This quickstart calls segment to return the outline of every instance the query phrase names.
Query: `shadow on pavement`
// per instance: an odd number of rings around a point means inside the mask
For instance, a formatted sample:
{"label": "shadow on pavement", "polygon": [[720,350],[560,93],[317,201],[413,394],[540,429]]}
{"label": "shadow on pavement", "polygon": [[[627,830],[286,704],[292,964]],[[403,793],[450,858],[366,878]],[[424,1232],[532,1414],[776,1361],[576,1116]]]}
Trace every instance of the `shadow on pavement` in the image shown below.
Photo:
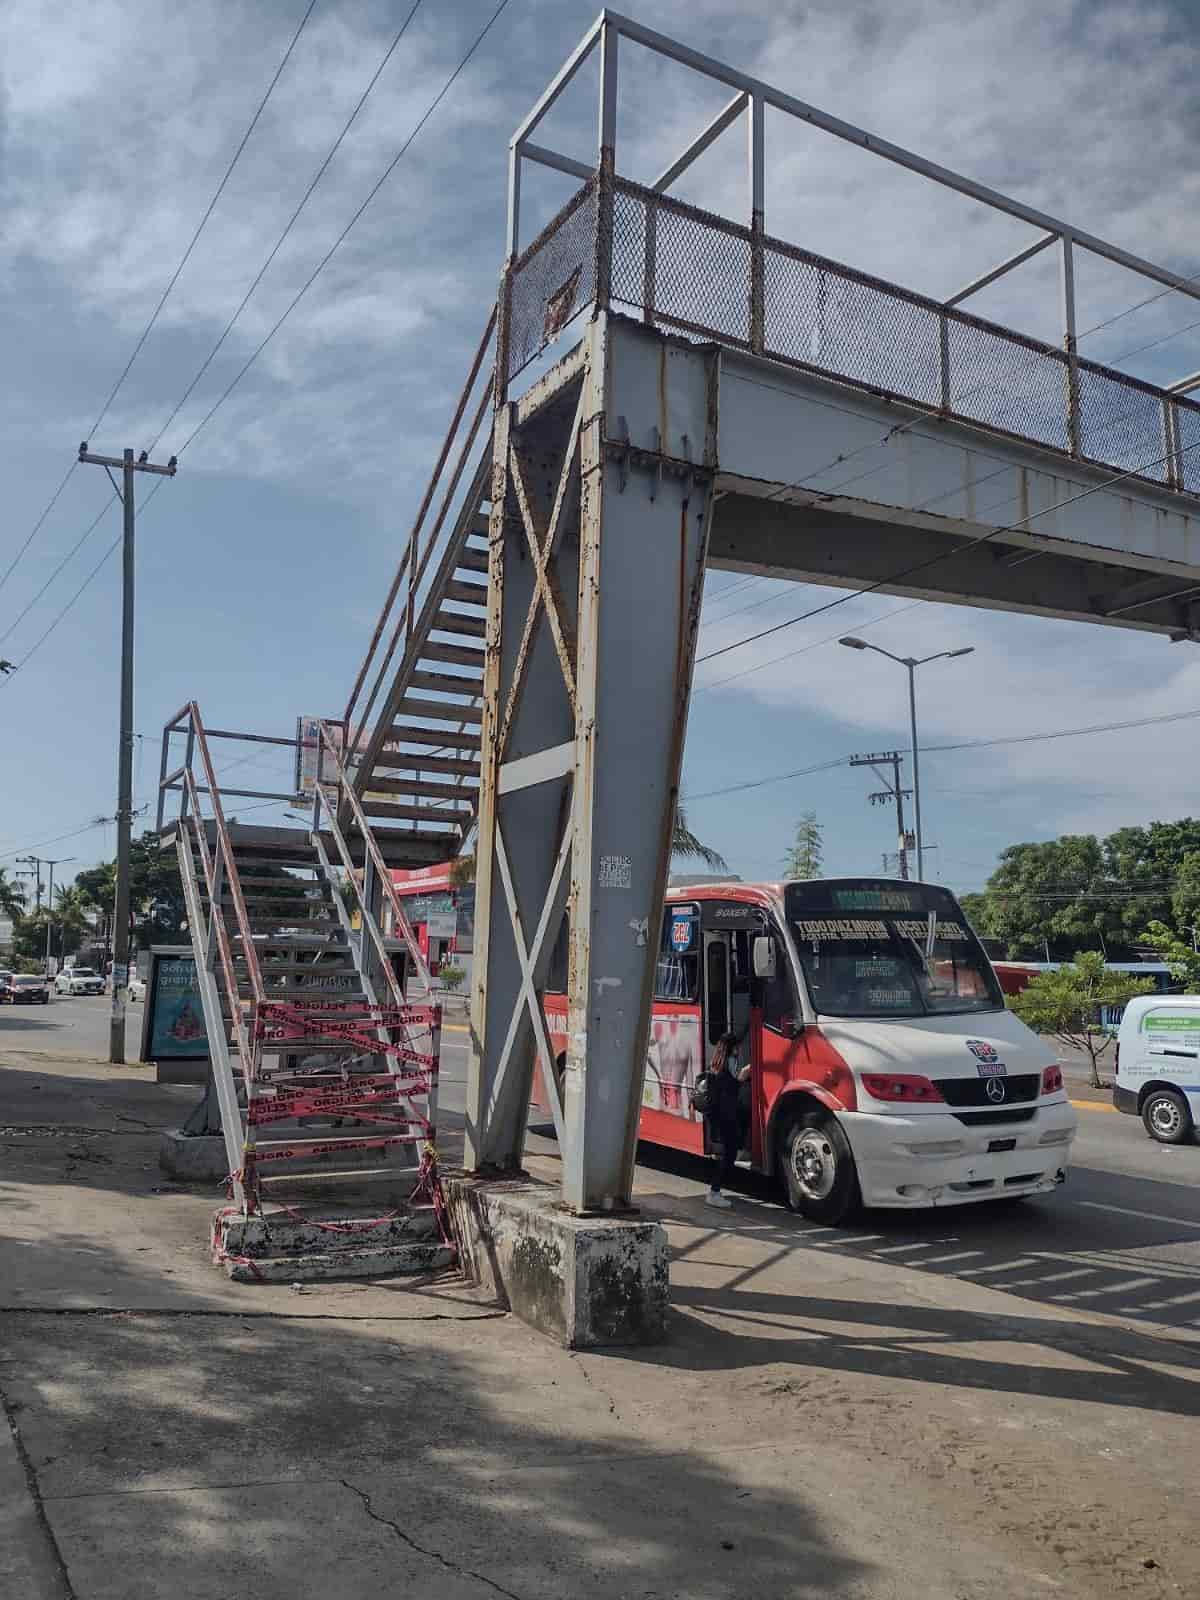
{"label": "shadow on pavement", "polygon": [[[1067,1187],[1054,1196],[1030,1201],[1000,1201],[919,1211],[868,1211],[854,1225],[836,1229],[816,1226],[788,1213],[763,1175],[739,1170],[733,1188],[751,1200],[774,1203],[741,1219],[761,1239],[793,1251],[815,1249],[847,1259],[869,1259],[962,1280],[1060,1308],[1089,1310],[1181,1328],[1194,1328],[1200,1309],[1200,1268],[1171,1254],[1171,1246],[1200,1244],[1200,1193],[1192,1186],[1074,1167]],[[638,1145],[638,1166],[708,1183],[710,1163],[653,1145]],[[1105,1197],[1103,1201],[1075,1199],[1075,1189]]]}
{"label": "shadow on pavement", "polygon": [[[653,1495],[636,1458],[645,1445],[617,1424],[571,1358],[557,1351],[529,1365],[530,1334],[503,1320],[437,1333],[412,1323],[351,1325],[332,1319],[181,1313],[7,1316],[3,1385],[16,1412],[51,1524],[78,1590],[97,1600],[158,1600],[163,1593],[232,1594],[251,1586],[260,1600],[336,1594],[542,1594],[549,1574],[563,1595],[707,1594],[724,1567],[729,1594],[858,1595],[870,1568],[831,1549],[821,1514],[790,1486],[747,1486],[717,1460],[684,1448],[670,1452],[670,1471],[655,1470]],[[87,1214],[88,1185],[80,1184],[80,1213]]]}

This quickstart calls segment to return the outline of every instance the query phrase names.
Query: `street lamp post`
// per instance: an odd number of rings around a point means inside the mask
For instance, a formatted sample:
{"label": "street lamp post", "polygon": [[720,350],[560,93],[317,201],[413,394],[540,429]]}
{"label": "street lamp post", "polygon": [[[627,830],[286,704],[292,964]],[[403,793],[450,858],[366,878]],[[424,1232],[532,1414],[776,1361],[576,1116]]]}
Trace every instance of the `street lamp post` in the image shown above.
{"label": "street lamp post", "polygon": [[973,653],[974,647],[965,647],[954,650],[937,652],[923,658],[900,657],[881,647],[855,636],[844,636],[838,640],[838,644],[857,650],[872,650],[905,667],[908,673],[911,740],[911,753],[918,880],[924,880],[923,844],[915,686],[915,671],[917,667],[939,659],[953,659]]}
{"label": "street lamp post", "polygon": [[43,862],[49,867],[49,880],[47,902],[47,916],[45,958],[45,969],[49,977],[52,948],[54,873],[55,866],[76,860],[78,858],[59,858]]}

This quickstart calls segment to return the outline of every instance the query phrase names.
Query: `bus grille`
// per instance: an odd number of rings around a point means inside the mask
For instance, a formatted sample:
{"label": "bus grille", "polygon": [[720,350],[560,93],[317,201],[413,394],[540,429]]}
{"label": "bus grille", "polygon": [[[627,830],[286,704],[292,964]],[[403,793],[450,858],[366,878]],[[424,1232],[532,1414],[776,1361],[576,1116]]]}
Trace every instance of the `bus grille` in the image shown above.
{"label": "bus grille", "polygon": [[[949,1106],[993,1108],[1000,1104],[1011,1104],[1031,1101],[1038,1097],[1041,1079],[1039,1072],[988,1079],[983,1077],[942,1079],[933,1080],[943,1099]],[[987,1092],[989,1082],[998,1082],[1004,1085],[1004,1100],[997,1103]]]}

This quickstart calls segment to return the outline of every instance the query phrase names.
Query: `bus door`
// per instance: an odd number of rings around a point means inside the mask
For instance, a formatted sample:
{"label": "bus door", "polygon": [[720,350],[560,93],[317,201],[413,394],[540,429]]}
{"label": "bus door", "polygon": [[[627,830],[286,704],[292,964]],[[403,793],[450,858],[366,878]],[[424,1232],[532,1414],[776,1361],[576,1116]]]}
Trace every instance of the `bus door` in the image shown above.
{"label": "bus door", "polygon": [[759,1145],[758,1085],[761,1065],[761,1014],[753,972],[753,940],[767,928],[765,911],[742,902],[702,901],[701,918],[703,941],[705,1062],[710,1062],[723,1036],[733,1033],[739,1067],[750,1063],[752,1070],[749,1091],[743,1095],[745,1123],[743,1142],[756,1153]]}

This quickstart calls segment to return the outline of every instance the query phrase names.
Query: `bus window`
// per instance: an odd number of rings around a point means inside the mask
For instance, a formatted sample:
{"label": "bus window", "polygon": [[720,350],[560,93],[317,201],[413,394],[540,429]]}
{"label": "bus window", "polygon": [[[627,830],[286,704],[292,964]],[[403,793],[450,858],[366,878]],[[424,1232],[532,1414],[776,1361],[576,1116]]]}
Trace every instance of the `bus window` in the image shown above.
{"label": "bus window", "polygon": [[716,1045],[729,1030],[729,944],[727,935],[705,932],[706,1001],[708,1043]]}
{"label": "bus window", "polygon": [[694,1002],[698,999],[699,979],[699,919],[697,906],[669,906],[664,913],[655,976],[655,999],[680,1002]]}
{"label": "bus window", "polygon": [[792,991],[792,984],[787,957],[778,936],[772,932],[771,936],[775,951],[775,978],[762,981],[762,1008],[764,1025],[780,1032],[784,1031],[785,1018],[795,1023],[799,1017],[799,1010]]}

